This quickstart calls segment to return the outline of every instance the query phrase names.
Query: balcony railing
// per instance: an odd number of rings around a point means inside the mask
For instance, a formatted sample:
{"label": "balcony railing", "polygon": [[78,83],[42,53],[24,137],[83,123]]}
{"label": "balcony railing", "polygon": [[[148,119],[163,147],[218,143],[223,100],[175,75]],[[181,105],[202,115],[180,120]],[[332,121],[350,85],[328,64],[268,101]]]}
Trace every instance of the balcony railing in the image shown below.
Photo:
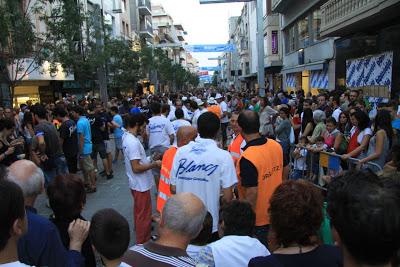
{"label": "balcony railing", "polygon": [[138,0],[138,7],[140,15],[146,15],[144,16],[151,15],[152,15],[151,7],[151,3],[150,0]]}
{"label": "balcony railing", "polygon": [[386,6],[391,4],[384,5],[386,1],[386,3],[392,2],[394,1],[382,0],[329,0],[328,2],[321,6],[321,14],[322,18],[321,27],[321,31],[322,35],[328,35],[333,33],[337,33],[342,29],[350,26],[359,21],[377,13],[381,10],[380,6]]}
{"label": "balcony railing", "polygon": [[140,34],[150,38],[153,37],[153,27],[147,23],[141,23],[140,26]]}

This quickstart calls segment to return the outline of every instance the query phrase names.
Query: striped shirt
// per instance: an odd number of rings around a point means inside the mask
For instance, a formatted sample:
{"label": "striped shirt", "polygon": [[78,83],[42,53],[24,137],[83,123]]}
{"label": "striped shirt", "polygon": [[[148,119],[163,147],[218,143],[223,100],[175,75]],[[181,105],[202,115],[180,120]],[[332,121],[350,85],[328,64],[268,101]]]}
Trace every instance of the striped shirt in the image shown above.
{"label": "striped shirt", "polygon": [[186,251],[179,248],[171,247],[164,246],[152,241],[150,241],[142,245],[137,245],[130,248],[125,254],[122,260],[123,262],[132,266],[139,267],[144,267],[148,266],[157,267],[168,267],[172,266],[187,267],[191,267],[196,265],[194,260],[187,255]]}

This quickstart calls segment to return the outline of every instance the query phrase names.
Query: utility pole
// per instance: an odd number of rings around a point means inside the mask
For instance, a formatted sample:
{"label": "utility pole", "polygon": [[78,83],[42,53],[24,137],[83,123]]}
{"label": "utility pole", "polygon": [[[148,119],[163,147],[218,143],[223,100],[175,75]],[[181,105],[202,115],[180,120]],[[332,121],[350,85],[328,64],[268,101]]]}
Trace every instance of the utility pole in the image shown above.
{"label": "utility pole", "polygon": [[263,97],[265,96],[265,79],[264,58],[264,30],[263,9],[263,0],[256,0],[256,4],[257,4],[256,8],[257,26],[257,46],[258,54],[257,52],[258,58],[258,73],[257,78],[258,76],[259,95]]}

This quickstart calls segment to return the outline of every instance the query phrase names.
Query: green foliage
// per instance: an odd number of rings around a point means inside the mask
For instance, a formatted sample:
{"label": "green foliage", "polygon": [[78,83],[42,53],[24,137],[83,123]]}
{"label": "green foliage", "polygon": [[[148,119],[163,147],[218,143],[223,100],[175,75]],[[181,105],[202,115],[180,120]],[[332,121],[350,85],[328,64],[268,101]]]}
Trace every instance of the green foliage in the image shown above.
{"label": "green foliage", "polygon": [[105,52],[109,60],[107,65],[109,73],[111,77],[110,86],[114,88],[120,88],[118,89],[127,88],[133,88],[139,80],[141,76],[140,70],[139,53],[133,51],[131,45],[128,41],[112,39],[107,41],[105,45]]}

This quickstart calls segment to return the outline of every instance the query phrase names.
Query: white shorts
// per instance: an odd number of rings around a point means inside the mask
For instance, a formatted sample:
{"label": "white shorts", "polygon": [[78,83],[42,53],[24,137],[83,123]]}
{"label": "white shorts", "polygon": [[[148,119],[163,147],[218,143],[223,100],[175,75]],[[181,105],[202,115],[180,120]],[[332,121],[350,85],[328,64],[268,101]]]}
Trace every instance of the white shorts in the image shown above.
{"label": "white shorts", "polygon": [[104,140],[106,151],[107,155],[108,153],[112,153],[112,148],[111,141],[109,140]]}

